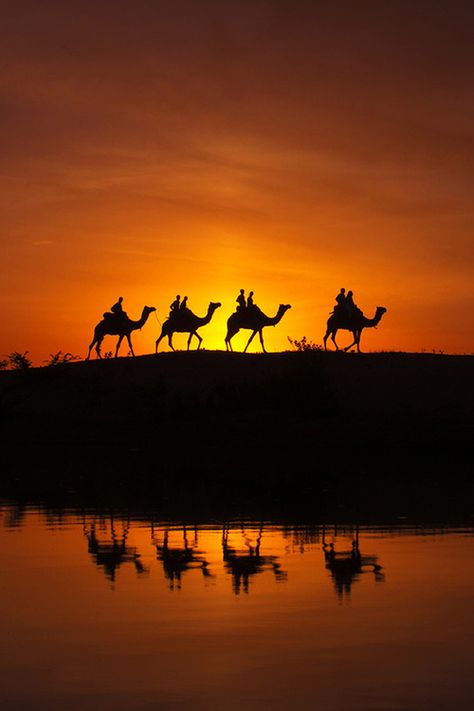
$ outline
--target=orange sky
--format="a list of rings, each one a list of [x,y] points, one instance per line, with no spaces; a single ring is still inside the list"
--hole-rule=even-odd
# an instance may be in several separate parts
[[[94,325],[120,294],[131,317],[137,318],[144,303],[156,306],[162,322],[176,293],[188,294],[190,308],[203,315],[210,300],[224,303],[202,333],[205,348],[223,348],[226,322],[240,288],[254,289],[256,302],[272,316],[281,302],[293,305],[277,328],[268,330],[265,340],[269,351],[288,348],[287,338],[305,336],[321,344],[325,321],[340,287],[353,288],[356,302],[370,317],[378,304],[389,309],[379,328],[363,335],[364,349],[474,351],[473,317],[472,182],[473,161],[472,4],[467,2],[296,2],[269,0],[148,2],[24,1],[2,9],[1,75],[2,167],[0,253],[2,268],[0,303],[5,317],[0,337],[0,354],[28,349],[36,363],[59,350],[85,355]],[[151,352],[160,328],[154,316],[134,339],[137,353]],[[246,334],[235,338],[236,349],[245,344]],[[186,336],[176,336],[176,347],[185,347]],[[343,346],[349,334],[339,334]]]

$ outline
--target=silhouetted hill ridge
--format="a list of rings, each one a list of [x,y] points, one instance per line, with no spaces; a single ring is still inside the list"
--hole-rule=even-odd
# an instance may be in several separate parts
[[[262,355],[201,351],[75,363],[0,374],[0,452],[3,464],[3,492],[27,496],[81,491],[83,495],[160,497],[165,493],[208,502],[219,495],[245,503],[276,498],[281,504],[292,499],[317,507],[330,497],[334,506],[387,506],[387,495],[405,509],[415,500],[419,511],[428,493],[442,507],[454,497],[458,501],[471,502],[472,477],[465,461],[472,461],[474,450],[474,357],[427,354],[369,354],[361,356],[318,352],[291,352]]]

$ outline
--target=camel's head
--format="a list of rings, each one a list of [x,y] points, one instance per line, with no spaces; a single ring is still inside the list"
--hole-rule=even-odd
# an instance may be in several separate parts
[[[149,314],[155,311],[156,311],[156,307],[149,306],[145,306],[143,310],[143,312]]]
[[[209,310],[212,311],[214,311],[222,305],[220,302],[210,302],[209,306]]]
[[[386,307],[378,306],[376,310],[378,316],[383,316],[387,311]]]
[[[278,311],[282,314],[284,314],[287,310],[291,308],[291,305],[289,304],[280,304],[279,307]]]

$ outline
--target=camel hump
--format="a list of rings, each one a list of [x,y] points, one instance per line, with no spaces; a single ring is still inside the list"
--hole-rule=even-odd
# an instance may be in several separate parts
[[[119,313],[115,313],[110,311],[103,313],[103,319],[109,324],[122,324],[130,321],[130,320],[125,312]]]
[[[254,305],[247,306],[241,309],[237,308],[233,315],[240,318],[244,317],[243,318],[251,316],[253,317],[258,316],[266,316],[263,312],[257,305],[253,304]]]
[[[174,310],[170,312],[169,320],[173,322],[180,322],[184,319],[187,319],[194,316],[194,314],[189,308],[185,307],[181,307],[180,309]]]

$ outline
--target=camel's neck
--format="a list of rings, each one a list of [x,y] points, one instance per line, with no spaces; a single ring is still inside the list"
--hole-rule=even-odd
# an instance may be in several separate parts
[[[140,329],[141,329],[146,322],[148,318],[149,314],[148,312],[144,310],[141,317],[138,321],[134,321],[132,320],[130,321],[133,330]]]
[[[268,317],[266,317],[266,324],[269,325],[273,325],[271,326],[278,324],[282,318],[285,312],[283,310],[279,310],[276,315],[272,318]]]
[[[211,320],[214,312],[210,307],[205,317],[197,317],[198,322],[199,326],[203,326],[209,323]]]
[[[381,319],[383,314],[377,311],[375,315],[372,319],[369,319],[364,317],[364,326],[369,327],[373,327],[377,326]]]

